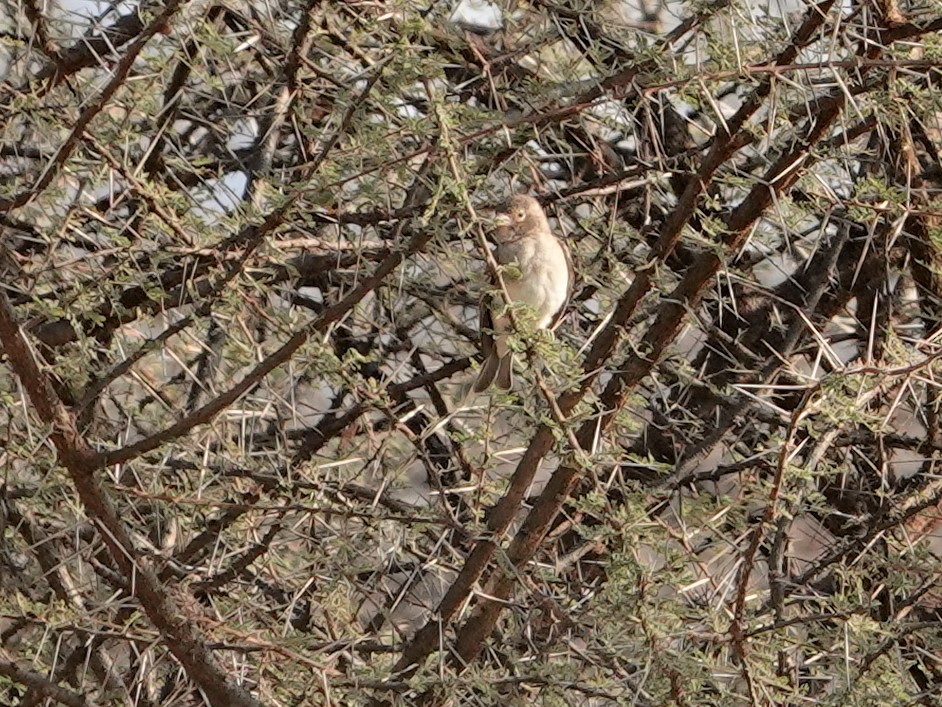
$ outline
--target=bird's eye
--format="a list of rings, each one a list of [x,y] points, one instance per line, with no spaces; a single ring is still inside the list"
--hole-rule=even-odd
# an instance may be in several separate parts
[[[515,215],[517,220],[519,221],[523,221],[525,217],[525,212],[522,210],[518,210]]]

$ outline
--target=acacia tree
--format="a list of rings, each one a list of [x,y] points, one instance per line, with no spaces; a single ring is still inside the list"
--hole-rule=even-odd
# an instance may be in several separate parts
[[[938,704],[942,685],[936,518],[942,495],[935,464],[942,442],[939,415],[940,238],[939,12],[932,4],[860,3],[584,3],[572,0],[491,3],[149,2],[80,8],[6,0],[0,22],[0,586],[0,693],[4,704],[30,705],[547,704]],[[485,207],[517,190],[536,194],[573,252],[578,278],[567,316],[555,333],[533,332],[519,309],[516,390],[474,397],[469,391],[478,362],[477,303],[487,284]]]

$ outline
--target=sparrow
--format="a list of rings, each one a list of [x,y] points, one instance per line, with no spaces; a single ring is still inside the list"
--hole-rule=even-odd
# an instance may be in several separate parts
[[[504,290],[512,303],[523,303],[529,306],[535,315],[535,330],[553,328],[564,314],[571,292],[574,278],[570,252],[565,243],[554,236],[542,208],[535,198],[518,194],[496,208],[495,227],[492,237],[497,246],[493,253],[500,270]],[[513,357],[507,345],[511,323],[504,306],[503,298],[489,291],[482,298],[480,308],[481,349],[486,358],[473,387],[475,393],[483,392],[495,383],[499,389],[511,390],[513,382]],[[492,285],[499,289],[499,281],[492,275]]]

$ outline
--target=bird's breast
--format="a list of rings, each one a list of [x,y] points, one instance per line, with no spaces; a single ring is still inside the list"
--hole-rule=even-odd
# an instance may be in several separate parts
[[[512,274],[508,271],[503,278],[507,293],[512,301],[527,303],[535,312],[537,316],[536,328],[545,328],[552,320],[554,316],[565,303],[568,296],[569,284],[569,274],[568,265],[561,247],[557,242],[528,244],[516,249],[515,258],[501,259],[501,255],[509,256],[509,253],[499,253],[498,261],[507,264],[513,263],[519,272]]]

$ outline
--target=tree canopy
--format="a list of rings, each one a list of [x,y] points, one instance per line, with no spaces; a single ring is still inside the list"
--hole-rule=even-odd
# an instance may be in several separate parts
[[[938,387],[942,306],[940,7],[931,1],[813,2],[508,0],[48,2],[0,0],[0,702],[5,705],[597,705],[938,704],[942,697],[942,595],[939,590],[942,425]],[[534,332],[524,308],[514,310],[517,383],[513,391],[470,392],[480,362],[478,303],[489,287],[488,208],[515,192],[535,195],[572,252],[577,282],[566,314],[555,331]]]

